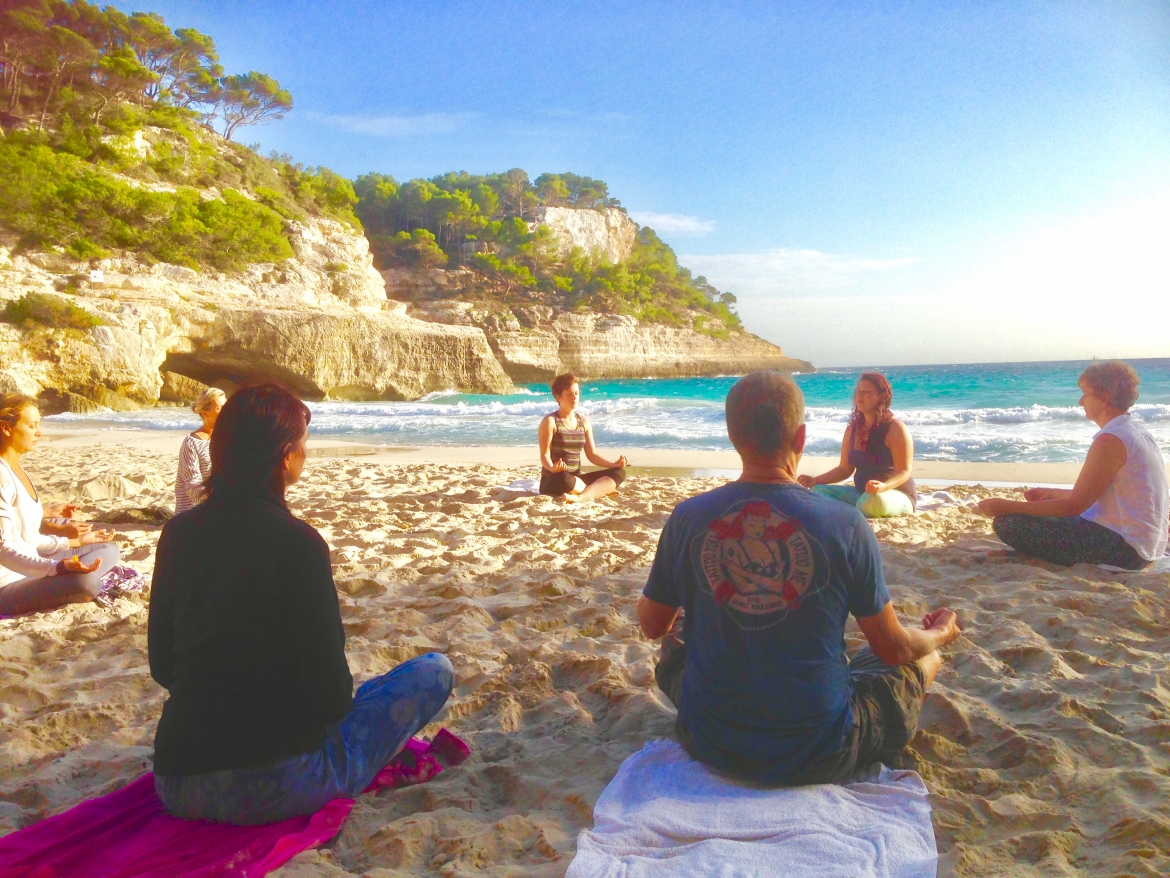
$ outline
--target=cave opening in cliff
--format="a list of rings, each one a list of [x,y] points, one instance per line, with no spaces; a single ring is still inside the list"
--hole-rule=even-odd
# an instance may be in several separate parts
[[[302,398],[317,401],[325,398],[325,392],[313,382],[248,350],[223,347],[189,353],[173,352],[168,354],[160,369],[162,373],[170,372],[205,385],[219,387],[230,393],[237,387],[246,384],[269,381],[277,382]]]

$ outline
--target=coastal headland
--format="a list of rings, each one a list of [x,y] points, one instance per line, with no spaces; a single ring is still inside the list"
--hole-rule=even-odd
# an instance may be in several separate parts
[[[0,332],[0,388],[38,397],[45,412],[126,411],[163,402],[188,402],[207,384],[229,388],[255,380],[278,380],[309,400],[412,400],[441,389],[496,394],[570,370],[584,379],[715,376],[766,368],[809,372],[814,366],[749,333],[732,309],[736,298],[691,275],[650,228],[637,226],[600,182],[570,174],[542,175],[533,182],[523,170],[474,177],[464,174],[398,183],[386,175],[370,174],[351,182],[322,168],[305,170],[285,159],[264,158],[181,116],[161,126],[144,117],[102,141],[104,148],[85,163],[54,141],[60,134],[13,126],[0,142]],[[162,240],[146,240],[129,232],[139,224],[175,220],[185,210],[211,211],[191,228],[155,228]],[[72,202],[87,188],[95,190],[84,206]]]

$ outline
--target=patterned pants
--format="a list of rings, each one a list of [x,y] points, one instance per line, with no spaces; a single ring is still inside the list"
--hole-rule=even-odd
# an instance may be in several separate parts
[[[1151,563],[1141,557],[1131,545],[1118,533],[1080,516],[1056,517],[1008,514],[993,517],[993,529],[1003,542],[1024,554],[1065,566],[1081,563],[1107,564],[1129,570],[1139,570]]]
[[[357,689],[350,712],[326,730],[325,742],[318,750],[294,756],[269,766],[228,770],[188,776],[155,776],[155,790],[170,813],[185,819],[201,819],[239,825],[265,824],[315,812],[333,798],[355,798],[417,731],[427,724],[444,706],[454,685],[454,672],[450,662],[443,654],[431,653],[406,661],[389,673],[367,681]]]

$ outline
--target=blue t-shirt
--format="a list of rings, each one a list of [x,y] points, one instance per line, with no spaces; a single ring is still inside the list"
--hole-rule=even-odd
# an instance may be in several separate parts
[[[889,600],[876,538],[859,510],[796,485],[735,482],[678,504],[664,528],[644,595],[660,604],[685,607],[684,635],[687,651],[679,717],[703,762],[732,773],[746,758],[759,767],[760,781],[783,783],[838,749],[852,720],[852,686],[843,636],[847,618],[877,615]]]

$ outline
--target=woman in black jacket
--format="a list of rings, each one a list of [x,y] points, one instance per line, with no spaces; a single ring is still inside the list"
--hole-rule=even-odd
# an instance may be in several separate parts
[[[304,463],[310,410],[283,388],[268,383],[239,390],[223,407],[211,443],[212,470],[206,502],[170,520],[160,536],[152,588],[148,632],[150,674],[169,692],[156,733],[154,759],[155,787],[167,809],[176,816],[237,824],[261,824],[312,813],[335,797],[355,797],[412,736],[440,711],[450,695],[455,674],[447,657],[434,653],[418,657],[360,686],[355,696],[344,650],[344,633],[325,540],[312,527],[291,515],[284,502],[285,488],[299,479]]]

